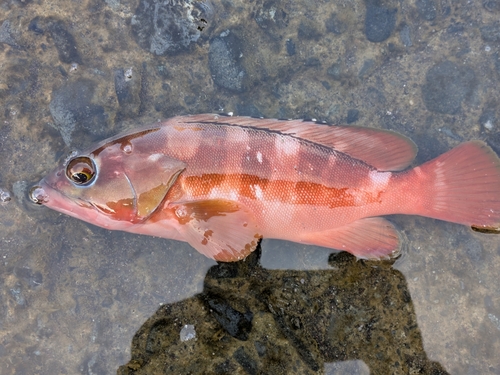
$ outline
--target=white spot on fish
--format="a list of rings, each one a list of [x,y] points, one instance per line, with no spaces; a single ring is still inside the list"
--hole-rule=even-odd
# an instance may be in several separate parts
[[[262,158],[262,153],[259,151],[257,151],[256,156],[259,163],[262,163],[263,159]]]
[[[230,190],[229,195],[229,199],[234,201],[238,201],[239,197],[239,194],[237,190]]]
[[[157,162],[163,155],[159,153],[154,153],[156,154],[152,154],[146,159],[149,161],[153,162]]]
[[[220,197],[220,193],[218,188],[216,187],[215,187],[211,189],[209,195],[207,196],[211,199],[221,198]]]
[[[386,188],[393,173],[389,172],[379,172],[375,170],[373,170],[369,172],[369,176],[370,180],[374,186],[375,186],[379,189],[383,189]]]
[[[263,198],[263,192],[260,186],[258,185],[253,185],[254,187],[254,191],[255,195],[258,200],[262,200]]]

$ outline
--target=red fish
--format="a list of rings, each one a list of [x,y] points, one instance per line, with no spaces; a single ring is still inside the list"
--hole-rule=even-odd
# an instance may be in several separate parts
[[[82,153],[74,153],[31,190],[31,200],[58,211],[106,228],[186,241],[203,254],[220,261],[237,261],[252,252],[262,237],[281,239],[347,251],[360,258],[381,258],[393,256],[399,250],[399,237],[393,225],[381,216],[391,214],[421,215],[475,227],[481,230],[497,230],[500,223],[500,158],[482,141],[467,142],[416,168],[407,169],[418,149],[411,140],[395,132],[361,127],[320,125],[313,122],[204,115],[178,117],[109,139]]]

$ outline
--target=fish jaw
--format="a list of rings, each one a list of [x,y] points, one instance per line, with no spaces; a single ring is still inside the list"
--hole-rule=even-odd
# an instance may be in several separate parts
[[[93,205],[82,200],[73,198],[66,195],[59,190],[53,187],[43,178],[38,184],[32,187],[29,194],[30,198],[34,203],[45,206],[56,211],[101,227],[108,229],[128,231],[135,224],[125,221],[117,221],[108,216],[104,215]]]

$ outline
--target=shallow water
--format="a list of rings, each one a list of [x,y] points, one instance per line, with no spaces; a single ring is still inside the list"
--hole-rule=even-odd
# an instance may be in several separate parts
[[[415,165],[432,158],[465,140],[483,139],[499,153],[499,138],[500,7],[497,1],[419,1],[403,3],[394,1],[259,1],[165,2],[116,0],[98,1],[7,1],[0,3],[0,154],[1,159],[0,188],[3,192],[0,207],[0,374],[149,374],[153,373],[310,374],[371,374],[401,373],[500,374],[500,237],[475,233],[462,226],[416,217],[390,216],[406,238],[406,249],[396,262],[357,262],[347,254],[330,255],[330,250],[266,239],[260,251],[239,264],[217,265],[184,243],[108,231],[30,204],[26,191],[70,151],[139,124],[188,113],[222,112],[276,118],[307,118],[395,130],[412,138],[420,148]]]

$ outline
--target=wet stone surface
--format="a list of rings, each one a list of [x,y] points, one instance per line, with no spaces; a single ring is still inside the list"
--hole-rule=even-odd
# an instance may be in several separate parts
[[[405,373],[448,374],[439,364],[428,359],[425,353],[410,295],[403,276],[388,263],[357,262],[353,256],[343,253],[330,259],[330,265],[336,270],[310,271],[272,271],[262,268],[259,263],[260,249],[246,261],[228,265],[222,264],[212,267],[205,278],[203,291],[189,299],[161,307],[137,332],[132,343],[132,359],[119,369],[117,374],[149,374],[157,372],[173,374],[204,368],[205,373],[222,374],[257,374],[261,373],[284,374],[322,374],[325,362],[362,360],[373,374],[401,374]],[[187,321],[197,327],[197,340],[186,344],[182,337]],[[181,331],[181,339],[173,339],[174,335],[160,335],[160,330]],[[248,322],[242,325],[240,318],[246,314]],[[213,353],[206,360],[203,353]],[[356,334],[345,334],[353,330]],[[238,294],[238,289],[246,293]]]
[[[498,1],[356,0],[350,2],[286,0],[229,1],[151,0],[0,1],[0,241],[0,374],[148,374],[152,373],[271,374],[496,374],[500,373],[500,286],[500,237],[480,234],[461,226],[417,217],[390,216],[407,241],[403,255],[393,263],[356,262],[345,254],[327,260],[330,252],[315,247],[270,240],[263,241],[261,262],[257,256],[234,265],[218,265],[199,254],[185,243],[107,231],[32,204],[27,197],[29,188],[72,151],[125,130],[175,115],[220,112],[271,118],[312,118],[334,124],[349,124],[393,130],[412,138],[420,148],[415,164],[423,163],[464,141],[480,138],[500,153],[499,122],[500,53]]]

